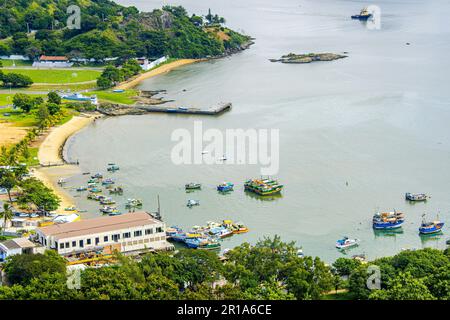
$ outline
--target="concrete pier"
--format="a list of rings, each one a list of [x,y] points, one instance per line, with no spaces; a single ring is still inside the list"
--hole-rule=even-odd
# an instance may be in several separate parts
[[[186,114],[209,115],[218,115],[222,113],[231,109],[233,103],[224,103],[208,109],[204,109],[184,107],[157,106],[149,106],[141,105],[135,106],[135,108],[143,110],[147,112],[158,112],[169,113]]]

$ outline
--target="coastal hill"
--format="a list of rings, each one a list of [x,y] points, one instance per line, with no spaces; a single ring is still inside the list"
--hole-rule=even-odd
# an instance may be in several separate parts
[[[143,56],[156,58],[165,55],[175,58],[201,58],[219,56],[245,48],[250,43],[250,38],[223,26],[225,22],[224,18],[210,12],[204,16],[189,15],[183,7],[168,6],[148,12],[140,12],[136,7],[125,7],[108,0],[39,0],[29,1],[11,0],[4,3],[0,12],[0,55],[21,54],[34,59],[42,55],[65,55],[71,58],[84,58],[100,60],[111,57],[117,57],[124,59]],[[66,26],[69,16],[66,9],[71,5],[79,5],[81,12],[80,29],[71,29]]]

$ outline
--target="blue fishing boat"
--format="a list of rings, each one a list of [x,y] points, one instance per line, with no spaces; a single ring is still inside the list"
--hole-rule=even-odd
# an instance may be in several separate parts
[[[373,224],[373,228],[377,230],[381,230],[396,229],[401,227],[405,220],[405,217],[403,213],[394,211],[395,212],[388,212],[378,213],[374,214],[372,222]]]
[[[197,248],[201,245],[202,241],[198,238],[186,238],[184,242],[188,248],[192,248],[196,249]]]
[[[107,179],[103,181],[102,180],[102,185],[111,185],[116,183],[111,179]]]
[[[223,182],[223,183],[217,186],[217,190],[221,192],[225,192],[232,191],[234,186],[234,184],[229,182]]]
[[[434,234],[438,233],[442,231],[442,227],[444,226],[444,222],[440,221],[438,217],[437,216],[437,220],[431,222],[427,222],[424,217],[426,216],[424,215],[423,214],[423,219],[420,227],[419,228],[419,233],[423,235]]]
[[[356,246],[360,243],[359,239],[351,239],[347,237],[342,238],[344,239],[340,239],[336,241],[336,248],[341,249],[346,249],[351,247]]]
[[[179,231],[172,235],[171,238],[174,241],[179,242],[183,242],[185,241],[187,237],[185,233],[180,230]]]
[[[422,193],[416,193],[418,194],[412,193],[406,193],[405,196],[406,200],[413,201],[425,201],[429,198],[428,197],[426,194]]]
[[[354,19],[359,20],[366,21],[373,16],[369,13],[367,9],[368,8],[363,8],[360,13],[359,15],[352,15],[351,18]]]

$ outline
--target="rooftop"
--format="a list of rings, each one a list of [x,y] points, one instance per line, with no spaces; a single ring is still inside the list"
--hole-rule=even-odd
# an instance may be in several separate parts
[[[39,59],[41,61],[67,61],[68,59],[67,57],[63,56],[51,56],[41,55]]]
[[[62,239],[109,232],[128,228],[160,223],[161,222],[153,218],[146,212],[140,212],[128,213],[116,216],[101,217],[74,222],[61,224],[57,224],[36,229],[46,236],[52,236],[56,239]]]
[[[13,249],[26,248],[30,248],[35,247],[35,244],[25,238],[16,238],[1,242],[0,244],[10,250]]]

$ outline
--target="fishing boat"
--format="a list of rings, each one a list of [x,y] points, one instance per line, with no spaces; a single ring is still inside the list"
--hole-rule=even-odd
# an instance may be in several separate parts
[[[343,238],[336,241],[336,248],[341,249],[345,249],[356,246],[360,243],[359,239],[351,239],[347,237],[343,237]]]
[[[304,254],[302,249],[301,248],[297,250],[297,257],[302,258],[304,257]]]
[[[115,216],[123,214],[122,213],[122,212],[115,210],[117,211],[114,211],[108,214],[110,216]]]
[[[75,189],[77,190],[75,191],[80,192],[87,191],[88,188],[84,186],[81,186]]]
[[[181,229],[175,226],[171,226],[173,227],[166,228],[166,236],[167,238],[171,238],[177,234]]]
[[[234,187],[234,184],[229,182],[223,182],[223,183],[217,186],[217,190],[221,192],[225,192],[232,191]]]
[[[116,201],[111,198],[108,197],[108,198],[101,199],[100,202],[103,205],[111,205],[116,203]]]
[[[57,184],[62,186],[62,185],[66,183],[66,180],[64,178],[60,178],[59,180],[58,178]]]
[[[232,236],[233,234],[234,233],[230,230],[222,226],[214,228],[213,228],[209,230],[209,232],[211,235],[221,239]]]
[[[120,167],[116,165],[110,165],[107,169],[107,171],[112,172],[114,172],[120,170]]]
[[[102,185],[107,186],[105,185],[110,185],[115,184],[115,180],[114,182],[113,180],[109,178],[110,179],[104,179],[106,180],[102,181]]]
[[[93,179],[102,179],[103,177],[104,176],[100,173],[97,173],[93,175],[90,177]]]
[[[426,194],[422,193],[406,193],[405,196],[406,200],[413,201],[425,201],[429,198],[428,197]]]
[[[102,189],[100,188],[95,187],[88,190],[92,193],[101,193],[102,191]]]
[[[123,188],[121,187],[116,187],[114,188],[109,190],[109,193],[112,194],[116,194],[120,195],[123,194]]]
[[[198,238],[186,238],[184,242],[188,248],[192,248],[196,249],[197,248],[201,245],[202,241]]]
[[[221,245],[218,241],[210,240],[205,243],[201,244],[197,247],[197,249],[204,250],[215,250],[220,249]]]
[[[242,223],[239,222],[235,224],[232,231],[235,234],[239,234],[246,233],[250,230]]]
[[[107,214],[111,213],[115,211],[117,211],[117,207],[109,206],[105,206],[101,208],[100,207],[99,211],[105,214]]]
[[[436,220],[431,222],[427,222],[425,219],[425,214],[422,216],[423,218],[420,228],[419,226],[419,233],[423,235],[434,234],[441,232],[444,225],[444,222],[440,221],[438,216]]]
[[[189,183],[185,185],[185,189],[188,190],[192,190],[201,189],[201,184],[199,183]]]
[[[248,191],[253,192],[261,196],[266,196],[270,195],[279,194],[282,190],[284,186],[280,184],[279,184],[277,180],[267,179],[250,179],[252,180],[247,180],[244,184],[244,188]]]
[[[189,199],[187,203],[187,206],[190,207],[196,206],[200,205],[200,204],[199,200],[195,200]]]
[[[128,208],[135,207],[142,207],[143,205],[143,204],[142,200],[138,199],[127,199],[127,203],[124,205]]]
[[[352,15],[351,17],[352,19],[363,20],[363,21],[367,20],[372,17],[372,14],[369,13],[367,8],[363,8],[360,12],[360,14],[358,15]]]
[[[395,211],[391,212],[381,212],[383,213],[378,212],[373,215],[372,224],[373,224],[373,228],[377,230],[396,229],[401,227],[405,220],[405,216],[403,213]]]
[[[64,208],[65,211],[76,211],[76,207],[75,206],[72,206]]]

